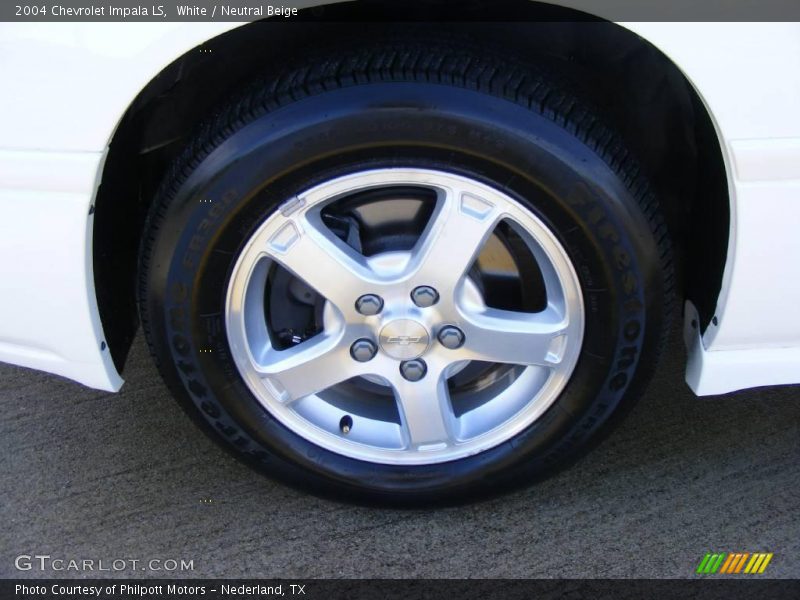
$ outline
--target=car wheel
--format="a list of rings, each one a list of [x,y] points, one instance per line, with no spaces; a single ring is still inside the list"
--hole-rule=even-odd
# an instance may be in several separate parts
[[[166,381],[187,410],[222,442],[252,464],[281,479],[321,493],[398,503],[460,500],[522,484],[577,455],[642,388],[661,348],[672,285],[668,238],[652,193],[623,143],[590,111],[533,67],[481,50],[424,43],[348,49],[309,59],[255,83],[203,128],[171,171],[149,215],[141,255],[140,312],[148,342]]]

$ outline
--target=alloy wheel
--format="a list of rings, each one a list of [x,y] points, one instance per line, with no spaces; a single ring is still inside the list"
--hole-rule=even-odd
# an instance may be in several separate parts
[[[567,253],[547,225],[510,196],[475,179],[431,169],[393,168],[358,172],[327,181],[290,198],[254,232],[246,242],[233,269],[225,303],[227,338],[238,371],[259,402],[287,428],[313,443],[346,457],[384,464],[417,465],[458,460],[506,442],[539,418],[563,392],[580,354],[584,324],[584,309],[579,281]],[[351,229],[337,232],[331,213],[358,195],[372,194],[371,210],[380,212],[383,203],[416,193],[428,216],[414,240],[392,244],[392,232],[380,231],[382,245],[367,251]],[[502,229],[519,243],[505,246],[504,258],[533,266],[535,283],[543,299],[532,308],[487,301],[492,294],[481,277],[481,262],[491,262]],[[278,269],[290,276],[293,293],[309,306],[309,327],[285,336],[272,321],[271,305],[282,301],[270,296]],[[515,277],[532,269],[515,268]]]

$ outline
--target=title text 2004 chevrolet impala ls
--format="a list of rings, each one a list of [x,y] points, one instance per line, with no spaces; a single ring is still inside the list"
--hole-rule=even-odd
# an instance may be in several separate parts
[[[135,330],[141,325],[158,368],[177,399],[205,429],[256,467],[307,489],[401,503],[463,498],[510,487],[567,461],[618,417],[643,389],[658,360],[670,314],[682,319],[689,352],[685,379],[698,396],[800,381],[800,28],[790,23],[617,23],[599,21],[439,24],[211,23],[7,24],[0,26],[0,208],[0,360],[66,376],[94,388],[115,391]]]

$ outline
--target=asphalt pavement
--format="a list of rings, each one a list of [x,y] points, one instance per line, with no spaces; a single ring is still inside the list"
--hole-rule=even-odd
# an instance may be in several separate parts
[[[800,387],[767,388],[697,400],[683,382],[684,353],[677,331],[647,393],[611,437],[567,471],[514,493],[470,506],[410,511],[354,506],[325,500],[297,491],[250,471],[206,438],[174,403],[151,363],[141,336],[137,339],[125,372],[126,384],[118,395],[91,390],[61,378],[0,364],[0,577],[166,576],[170,573],[140,569],[152,559],[172,568],[171,560],[192,561],[192,570],[173,574],[185,577],[390,578],[471,577],[690,577],[706,552],[774,552],[767,576],[800,578]],[[53,559],[97,562],[140,560],[135,570],[88,572],[51,569]],[[47,569],[16,570],[20,556],[50,555]]]

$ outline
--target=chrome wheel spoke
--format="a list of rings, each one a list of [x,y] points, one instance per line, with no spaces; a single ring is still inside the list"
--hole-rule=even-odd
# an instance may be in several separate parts
[[[283,402],[290,402],[328,388],[352,376],[344,367],[350,359],[348,350],[331,337],[319,336],[301,344],[283,351],[268,350],[264,359],[255,365],[258,375],[273,382]]]
[[[452,294],[471,266],[502,215],[500,209],[491,202],[460,190],[449,190],[441,193],[436,209],[421,238],[416,245],[413,261],[415,272],[414,281],[419,285],[434,285],[442,295]]]
[[[400,408],[403,426],[407,437],[409,448],[421,451],[443,448],[451,444],[454,438],[455,420],[443,371],[429,372],[421,381],[411,382],[398,377],[393,384],[396,399]]]
[[[355,310],[354,303],[359,296],[375,290],[374,275],[362,256],[350,248],[338,242],[331,233],[319,224],[308,218],[299,218],[295,221],[289,221],[268,239],[266,251],[272,259],[287,269],[332,303],[344,314],[350,314]]]
[[[555,309],[549,308],[539,313],[522,313],[492,309],[488,309],[476,314],[469,315],[464,324],[465,343],[463,349],[465,357],[474,360],[525,365],[534,365],[552,367],[560,363],[567,343],[568,321]]]

